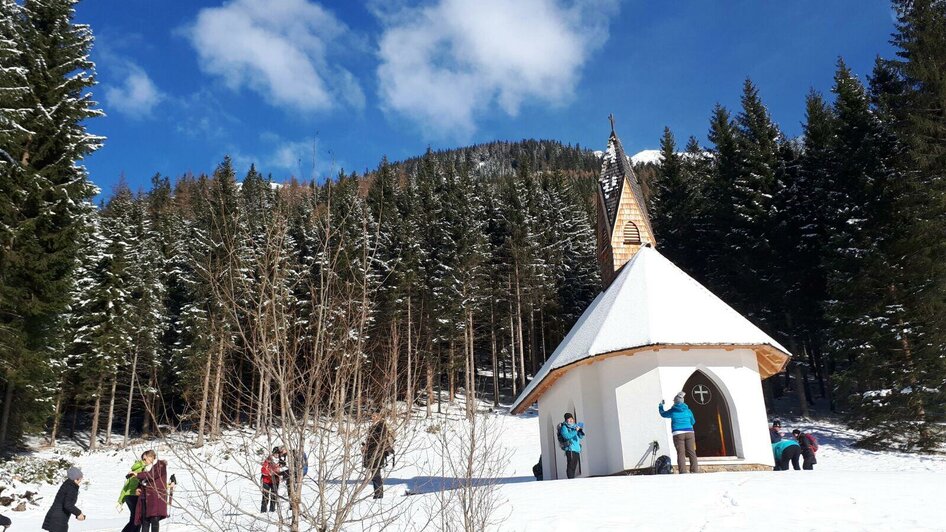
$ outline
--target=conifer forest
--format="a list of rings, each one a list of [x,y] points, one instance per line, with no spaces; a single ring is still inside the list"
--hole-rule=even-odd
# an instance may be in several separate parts
[[[98,190],[81,161],[109,140],[97,136],[92,28],[75,23],[73,0],[0,1],[0,444],[9,454],[29,435],[41,433],[51,440],[91,432],[89,447],[171,429],[190,430],[210,440],[233,426],[266,427],[295,408],[299,397],[351,411],[400,400],[435,416],[443,403],[479,400],[505,404],[520,393],[600,290],[594,231],[599,154],[607,138],[605,117],[587,117],[602,124],[601,146],[585,147],[552,140],[499,141],[393,161],[380,157],[376,168],[315,181],[275,179],[265,167],[238,173],[228,156],[209,174],[154,175],[147,190]],[[767,112],[764,95],[746,78],[739,108],[708,108],[706,138],[677,138],[669,128],[660,139],[661,162],[637,165],[660,252],[793,352],[788,370],[763,382],[767,403],[786,402],[800,416],[838,415],[868,434],[862,443],[929,451],[943,442],[946,400],[946,64],[946,2],[898,0],[894,57],[879,57],[872,72],[854,72],[839,58],[831,92],[799,94],[807,110],[802,136],[788,138]]]

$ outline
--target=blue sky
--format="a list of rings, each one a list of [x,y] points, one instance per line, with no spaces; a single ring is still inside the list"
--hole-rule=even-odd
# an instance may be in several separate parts
[[[754,79],[769,109],[787,135],[798,135],[804,115],[804,97],[810,88],[828,92],[837,59],[842,56],[858,75],[868,74],[877,55],[891,56],[892,14],[888,3],[880,0],[707,1],[531,0],[334,1],[296,0],[85,0],[77,5],[77,21],[93,25],[99,86],[93,92],[108,116],[89,123],[90,131],[108,137],[105,147],[85,161],[94,182],[108,194],[123,175],[132,188],[147,187],[151,175],[210,172],[226,153],[232,156],[242,173],[252,161],[279,182],[293,175],[304,178],[332,176],[341,168],[360,172],[376,166],[383,155],[396,160],[420,154],[429,146],[438,149],[498,139],[551,138],[601,150],[609,132],[607,117],[612,112],[628,153],[656,147],[664,125],[672,127],[681,145],[690,134],[704,141],[709,114],[716,101],[736,110],[744,78]]]

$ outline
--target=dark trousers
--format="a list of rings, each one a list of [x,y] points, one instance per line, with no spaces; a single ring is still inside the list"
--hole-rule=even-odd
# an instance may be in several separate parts
[[[673,435],[672,439],[677,452],[677,456],[678,474],[687,474],[685,458],[689,458],[689,473],[698,473],[699,469],[697,455],[695,449],[695,434],[692,432]]]
[[[565,451],[566,459],[566,475],[569,480],[575,478],[576,471],[579,465],[580,460],[580,456],[579,452],[571,451]]]
[[[802,453],[803,460],[803,464],[802,469],[805,470],[813,470],[813,466],[817,463],[814,453],[810,451]]]
[[[800,449],[796,446],[792,446],[785,449],[782,454],[778,464],[776,464],[775,471],[787,471],[789,463],[790,461],[794,470],[800,470],[799,460],[800,456]]]
[[[160,526],[160,517],[149,517],[147,518],[142,518],[141,531],[144,532],[159,532]]]
[[[12,525],[12,521],[7,517],[2,515],[0,515],[0,527],[3,527],[4,530]]]
[[[373,499],[379,499],[383,498],[383,480],[380,467],[373,469],[373,474],[371,479],[372,483],[373,491]]]
[[[261,484],[262,490],[261,512],[267,512],[267,504],[270,512],[276,511],[278,496],[278,482],[274,479],[271,484],[263,483]]]
[[[125,498],[125,502],[129,510],[130,514],[129,521],[122,530],[122,532],[140,532],[141,528],[140,525],[135,525],[136,507],[138,503],[139,497],[134,495],[130,495]]]

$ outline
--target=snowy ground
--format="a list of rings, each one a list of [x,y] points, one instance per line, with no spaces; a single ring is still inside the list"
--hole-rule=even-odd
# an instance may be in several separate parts
[[[530,471],[539,454],[536,417],[496,415],[490,431],[509,451],[496,494],[501,503],[496,531],[651,530],[657,531],[812,530],[946,530],[946,505],[942,504],[941,484],[946,468],[946,457],[872,452],[851,447],[854,434],[833,424],[796,425],[817,435],[821,444],[816,472],[768,472],[622,477],[535,482]],[[80,492],[79,506],[88,516],[87,522],[71,522],[70,531],[120,531],[128,515],[116,511],[116,499],[125,474],[134,457],[154,443],[140,443],[129,449],[81,453],[71,444],[38,451],[33,455],[51,458],[63,456],[81,466],[87,479]],[[380,503],[401,510],[391,530],[419,530],[432,519],[431,529],[437,529],[436,508],[443,495],[437,490],[454,482],[453,476],[442,474],[430,452],[434,436],[421,429],[411,450],[403,450],[386,484],[386,498]],[[30,507],[24,512],[3,511],[15,521],[12,530],[37,531],[58,485],[18,486],[17,490],[38,489],[42,498],[39,507]],[[247,509],[246,516],[232,512],[240,530],[253,530],[253,509],[258,503],[258,490],[250,481],[223,480],[234,500]],[[191,472],[177,468],[171,459],[170,472],[176,473],[182,488],[176,495],[194,510],[203,504],[196,492],[185,487],[197,482]],[[162,531],[178,532],[216,529],[205,520],[203,529],[179,511],[162,525]],[[350,526],[352,530],[370,529],[369,523]],[[162,445],[154,446],[162,455]]]

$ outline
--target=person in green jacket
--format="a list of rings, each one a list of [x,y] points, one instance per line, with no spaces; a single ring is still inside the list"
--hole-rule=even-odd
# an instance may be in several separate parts
[[[130,511],[130,517],[129,521],[122,530],[122,532],[140,532],[140,525],[135,524],[136,507],[138,502],[139,496],[138,486],[139,482],[137,476],[129,474],[126,477],[126,481],[121,491],[118,501],[119,506],[123,503],[127,505]],[[137,459],[131,468],[131,471],[137,473],[142,472],[145,468],[145,462]]]

